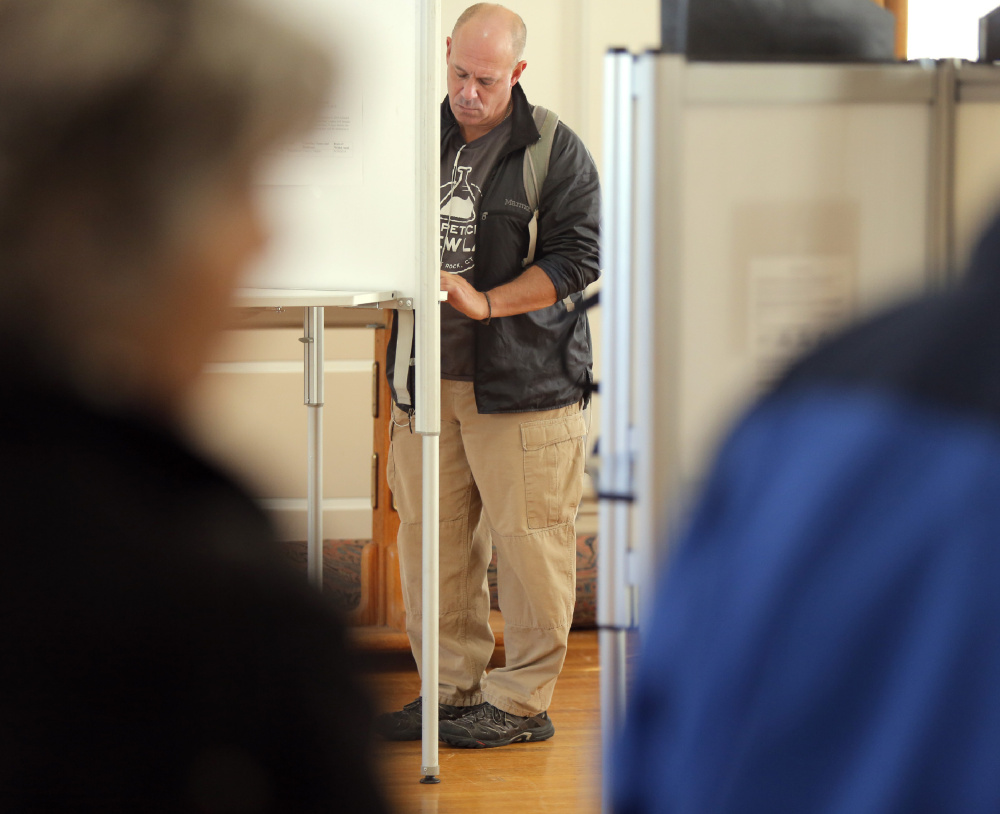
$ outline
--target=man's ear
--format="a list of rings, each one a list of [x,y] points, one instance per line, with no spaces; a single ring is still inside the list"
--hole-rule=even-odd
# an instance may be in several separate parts
[[[521,60],[514,67],[511,78],[511,87],[517,83],[521,75],[527,66],[527,61]]]
[[[450,36],[446,38],[446,62],[450,61],[450,55],[452,43],[452,39]]]

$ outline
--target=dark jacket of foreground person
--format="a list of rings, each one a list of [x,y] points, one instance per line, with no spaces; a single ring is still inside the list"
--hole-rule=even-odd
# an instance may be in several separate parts
[[[723,448],[668,573],[644,639],[644,650],[617,762],[617,813],[658,812],[880,814],[1000,812],[1000,525],[1000,228],[997,221],[983,238],[966,279],[952,290],[915,301],[852,328],[801,363],[744,418]]]
[[[367,752],[368,708],[355,682],[342,626],[332,612],[276,554],[268,523],[247,495],[165,429],[141,418],[104,414],[62,394],[35,385],[7,370],[0,384],[0,486],[4,561],[0,573],[0,812],[383,812]]]

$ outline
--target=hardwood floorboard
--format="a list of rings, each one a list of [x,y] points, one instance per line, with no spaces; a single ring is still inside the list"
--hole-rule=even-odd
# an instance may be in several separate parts
[[[379,743],[379,763],[388,798],[400,814],[461,814],[478,811],[573,812],[577,814],[596,814],[600,808],[600,760],[599,661],[596,631],[573,631],[570,638],[566,664],[558,682],[550,712],[557,733],[549,741],[482,750],[455,749],[440,743],[440,785],[420,785],[421,743]],[[370,686],[380,711],[397,710],[420,694],[419,680],[411,661],[395,660],[369,672]]]

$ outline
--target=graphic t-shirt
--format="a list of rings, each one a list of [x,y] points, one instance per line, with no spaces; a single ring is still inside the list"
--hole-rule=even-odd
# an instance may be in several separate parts
[[[482,189],[509,139],[511,125],[509,118],[485,135],[466,144],[457,129],[442,153],[440,211],[440,268],[446,272],[461,275],[474,285],[476,238]],[[441,377],[452,380],[473,381],[475,367],[474,321],[462,314],[445,301],[441,310]]]

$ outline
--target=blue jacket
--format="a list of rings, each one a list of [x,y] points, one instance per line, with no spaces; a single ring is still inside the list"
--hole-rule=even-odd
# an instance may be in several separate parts
[[[948,292],[911,302],[853,328],[802,362],[745,416],[725,444],[664,580],[648,627],[617,758],[615,793],[618,814],[638,812],[773,814],[994,813],[1000,811],[1000,220],[981,242],[966,280]]]

